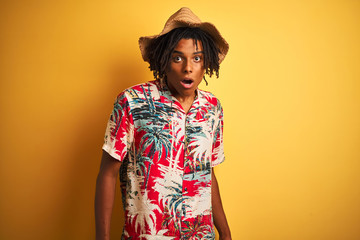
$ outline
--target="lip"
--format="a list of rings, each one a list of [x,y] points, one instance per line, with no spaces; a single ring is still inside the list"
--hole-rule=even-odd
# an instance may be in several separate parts
[[[192,88],[192,87],[194,84],[194,80],[191,78],[184,78],[184,79],[180,81],[181,85],[185,88],[188,89]]]

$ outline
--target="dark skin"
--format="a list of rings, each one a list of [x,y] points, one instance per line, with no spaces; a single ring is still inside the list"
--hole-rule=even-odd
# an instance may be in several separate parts
[[[211,188],[212,192],[212,200],[211,198],[212,204],[212,209],[214,222],[215,226],[219,233],[220,240],[231,240],[231,233],[229,227],[223,207],[221,199],[219,190],[219,186],[214,172],[214,167],[212,170],[212,184]]]
[[[96,234],[96,240],[110,240],[110,227],[112,211],[114,203],[116,184],[120,167],[122,163],[110,156],[107,152],[103,151],[99,173],[97,177],[96,185],[95,204],[95,212]]]
[[[181,104],[185,112],[188,112],[195,98],[195,91],[202,80],[205,70],[203,65],[202,46],[200,41],[197,49],[192,39],[181,39],[175,49],[175,51],[166,74],[168,78],[168,85],[171,92]],[[103,151],[100,169],[97,179],[96,185],[95,206],[96,236],[96,240],[110,240],[110,227],[112,211],[114,203],[116,184],[121,163],[109,155],[107,152]],[[212,183],[211,187],[212,193],[211,197],[213,216],[215,226],[218,231],[220,236],[220,240],[231,240],[231,234],[221,200],[218,183],[216,179],[214,171],[212,171]],[[189,87],[180,83],[184,78],[191,78],[193,82]]]

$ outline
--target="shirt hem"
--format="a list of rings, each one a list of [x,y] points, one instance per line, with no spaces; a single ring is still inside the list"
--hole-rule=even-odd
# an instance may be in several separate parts
[[[102,147],[103,150],[105,151],[112,157],[116,160],[121,162],[122,160],[118,154],[114,152],[116,151],[113,149],[108,145],[104,144]]]
[[[225,157],[223,157],[222,160],[218,161],[217,161],[214,163],[212,163],[212,167],[214,167],[224,162],[225,161]]]

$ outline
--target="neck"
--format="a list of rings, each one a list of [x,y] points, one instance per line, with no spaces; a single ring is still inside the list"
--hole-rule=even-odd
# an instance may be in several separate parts
[[[192,104],[196,96],[195,92],[194,94],[190,96],[186,96],[176,95],[173,94],[176,99],[182,104],[184,104],[188,103]]]
[[[196,95],[194,93],[194,96],[190,97],[186,97],[176,96],[176,98],[180,103],[185,112],[185,113],[189,113],[188,112],[190,109],[194,101]]]
[[[192,105],[197,95],[197,90],[194,91],[193,94],[189,95],[182,95],[178,93],[175,89],[172,89],[169,85],[168,88],[171,93],[179,102],[183,108],[186,113],[188,112]]]

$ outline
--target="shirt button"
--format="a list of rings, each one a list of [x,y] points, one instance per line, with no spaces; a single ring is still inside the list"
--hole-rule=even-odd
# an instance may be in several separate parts
[[[184,190],[187,191],[187,187],[185,187]]]

